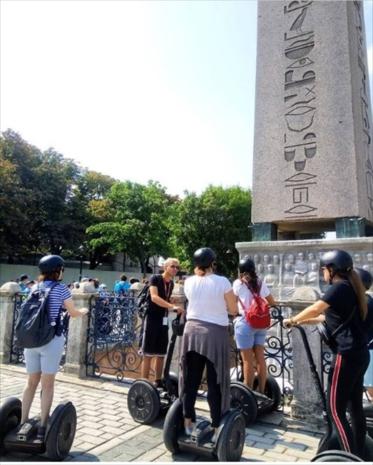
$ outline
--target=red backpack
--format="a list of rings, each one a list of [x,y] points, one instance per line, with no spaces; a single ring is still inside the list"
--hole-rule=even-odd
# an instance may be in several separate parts
[[[246,310],[243,303],[239,297],[240,304],[244,310],[246,320],[250,325],[254,329],[267,329],[270,325],[270,308],[268,302],[264,298],[260,296],[261,284],[258,293],[254,292],[250,287],[249,289],[254,297],[250,305]]]

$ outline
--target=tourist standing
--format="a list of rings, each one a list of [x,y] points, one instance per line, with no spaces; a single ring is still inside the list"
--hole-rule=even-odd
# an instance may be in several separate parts
[[[313,324],[325,320],[326,327],[334,342],[331,347],[333,357],[328,377],[327,398],[328,413],[337,433],[341,449],[359,456],[363,457],[366,431],[366,423],[363,408],[363,378],[369,363],[369,355],[365,325],[367,314],[367,303],[364,286],[358,274],[353,268],[353,262],[351,256],[343,250],[333,250],[322,254],[320,262],[324,279],[330,286],[321,299],[317,301],[292,318],[284,320],[284,326],[289,327],[301,324]],[[346,414],[348,403],[351,420],[351,426],[347,419]]]
[[[171,297],[174,285],[173,281],[180,267],[179,262],[176,258],[168,258],[164,263],[164,269],[163,274],[153,275],[150,280],[150,301],[149,308],[146,315],[144,325],[144,331],[142,339],[142,352],[144,357],[142,362],[141,375],[144,378],[148,378],[152,360],[155,360],[155,383],[158,387],[161,383],[164,360],[167,351],[168,341],[168,315],[170,311],[175,311],[179,314],[183,313],[183,308],[175,306],[171,302]]]
[[[212,420],[210,429],[206,429],[200,433],[214,435],[219,426],[222,415],[229,409],[230,389],[228,314],[237,314],[237,306],[231,285],[227,278],[215,274],[216,256],[212,249],[205,247],[196,251],[193,258],[195,267],[194,276],[187,278],[184,285],[184,291],[188,302],[187,317],[180,352],[180,395],[183,405],[184,425],[186,434],[192,434],[196,420],[195,403],[198,390],[201,382],[204,369],[206,368],[208,391],[207,396]]]
[[[275,302],[265,282],[261,282],[257,276],[254,261],[246,257],[240,261],[239,266],[240,277],[233,282],[233,292],[237,297],[239,314],[234,321],[234,332],[236,345],[240,352],[243,364],[243,374],[244,382],[249,388],[253,388],[256,369],[258,377],[258,388],[259,392],[264,393],[265,386],[267,378],[267,369],[264,354],[264,346],[267,333],[267,329],[254,329],[246,319],[246,313],[254,298],[253,293],[258,294],[265,299],[269,305],[274,305]]]

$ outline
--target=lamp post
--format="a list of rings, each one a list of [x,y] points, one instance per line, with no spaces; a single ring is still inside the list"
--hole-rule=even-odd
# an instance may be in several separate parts
[[[79,278],[79,282],[81,282],[82,278],[83,262],[83,258],[84,246],[82,245],[79,246],[80,258],[80,265]]]

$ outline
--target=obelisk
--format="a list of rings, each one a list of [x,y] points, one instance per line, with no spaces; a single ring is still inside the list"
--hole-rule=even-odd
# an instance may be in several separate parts
[[[253,201],[252,216],[254,240],[276,240],[282,233],[285,239],[297,238],[296,234],[335,230],[338,237],[365,236],[367,230],[373,223],[373,159],[372,122],[362,1],[258,1],[258,32],[253,179]]]

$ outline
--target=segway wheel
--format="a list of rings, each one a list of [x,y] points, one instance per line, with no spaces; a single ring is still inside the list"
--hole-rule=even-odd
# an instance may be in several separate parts
[[[17,427],[21,420],[22,408],[22,404],[19,399],[14,397],[9,397],[11,398],[6,399],[0,407],[0,435],[4,435],[16,427]]]
[[[166,447],[170,452],[174,454],[179,452],[179,448],[177,440],[183,429],[183,415],[182,404],[180,399],[176,399],[168,411],[165,420],[163,428],[163,440]]]
[[[244,445],[245,437],[245,421],[244,417],[240,411],[236,409],[228,413],[228,417],[224,423],[224,426],[219,435],[216,451],[217,458],[220,462],[235,461],[240,461]]]
[[[271,412],[277,410],[281,403],[282,399],[282,395],[281,390],[278,384],[275,379],[271,376],[268,376],[266,381],[265,390],[264,394],[268,397],[273,400],[273,404],[271,408]]]
[[[6,399],[0,407],[0,453],[2,454],[4,450],[4,446],[3,441],[6,434],[19,425],[21,420],[22,404],[19,398],[11,397]]]
[[[363,462],[363,460],[351,453],[345,451],[335,450],[330,450],[319,453],[311,459],[311,462]]]
[[[77,414],[74,405],[70,402],[66,402],[58,405],[53,412],[48,424],[45,441],[46,453],[47,457],[51,460],[57,461],[58,460],[62,460],[66,458],[70,450],[74,440],[77,422]]]
[[[255,422],[257,418],[257,410],[258,412],[257,402],[255,396],[249,388],[245,384],[238,382],[231,382],[230,389],[231,400],[230,404],[231,408],[235,408],[241,411],[244,417],[246,426],[249,426]]]
[[[143,380],[138,380],[133,383],[128,392],[127,401],[128,410],[135,421],[142,424],[151,424],[158,417],[160,410],[160,400],[158,391],[149,381]]]

